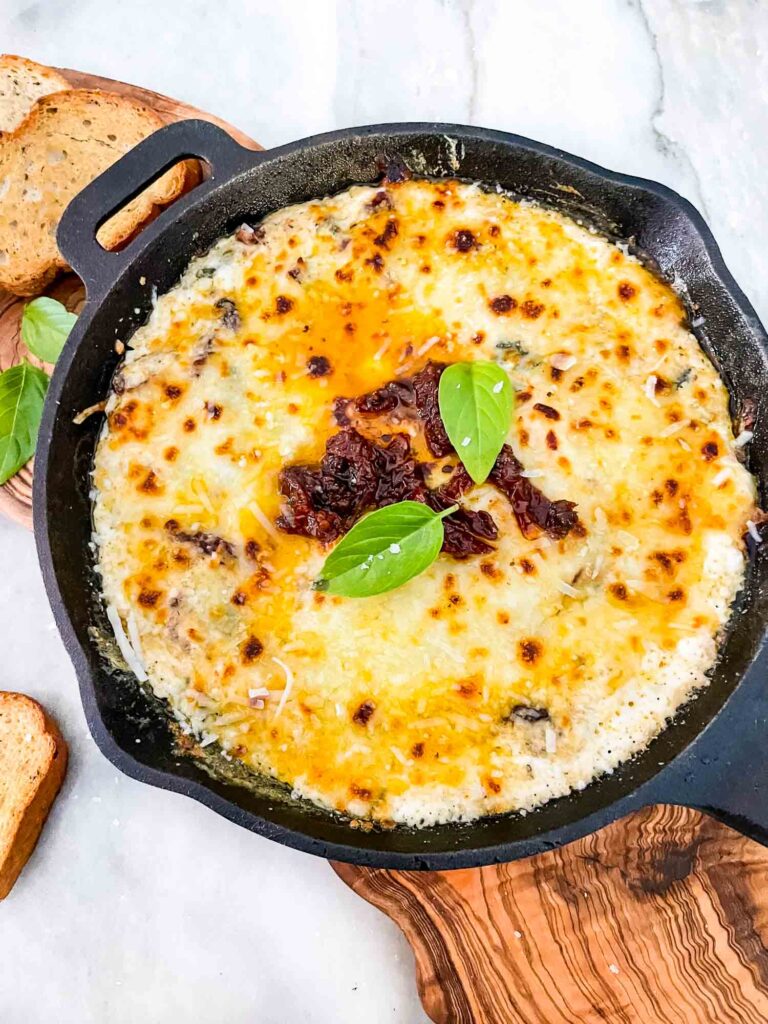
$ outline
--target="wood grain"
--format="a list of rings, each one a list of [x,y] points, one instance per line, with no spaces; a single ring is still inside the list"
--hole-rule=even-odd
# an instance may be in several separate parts
[[[678,807],[653,807],[637,813],[563,849],[522,861],[481,869],[423,873],[389,871],[334,864],[335,871],[354,891],[392,917],[405,934],[415,953],[418,990],[427,1013],[436,1024],[764,1024],[768,1019],[768,907],[764,893],[768,875],[768,850],[699,813]]]
[[[217,125],[225,130],[244,147],[257,150],[262,148],[252,139],[222,119],[185,103],[133,85],[68,69],[58,69],[74,88],[100,89],[125,95],[155,110],[166,124],[189,118],[201,118]],[[0,371],[30,356],[20,339],[20,321],[26,299],[21,299],[0,289]],[[0,514],[17,522],[28,529],[32,529],[32,492],[33,462],[30,462],[15,476],[0,488]],[[84,300],[84,291],[78,278],[72,273],[57,279],[44,293],[62,301],[72,312],[79,312]],[[194,163],[188,168],[187,187],[191,188],[200,178],[199,164]]]

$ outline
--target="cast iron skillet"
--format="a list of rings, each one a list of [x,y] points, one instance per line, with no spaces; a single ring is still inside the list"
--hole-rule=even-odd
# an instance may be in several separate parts
[[[57,365],[47,398],[36,462],[34,498],[35,535],[46,588],[63,641],[75,665],[89,727],[104,754],[125,773],[144,782],[189,795],[238,824],[290,846],[325,857],[362,864],[411,869],[446,869],[509,861],[572,841],[646,804],[664,802],[700,808],[768,845],[768,708],[765,639],[768,616],[767,557],[758,550],[710,684],[642,754],[580,792],[549,803],[526,816],[500,815],[467,825],[446,825],[423,830],[361,831],[315,807],[214,779],[193,759],[178,752],[163,708],[143,693],[130,673],[114,671],[97,636],[108,632],[95,590],[90,541],[89,471],[101,417],[73,426],[72,415],[104,397],[116,363],[114,339],[127,340],[150,313],[152,286],[162,293],[172,287],[192,258],[247,219],[253,221],[280,207],[378,179],[382,158],[401,158],[415,173],[478,180],[554,206],[636,246],[665,277],[685,287],[698,336],[730,387],[736,414],[748,399],[761,407],[768,369],[768,339],[752,308],[726,268],[710,232],[694,207],[660,184],[612,173],[585,161],[521,137],[475,128],[436,124],[382,125],[322,135],[266,152],[247,152],[211,124],[189,120],[167,127],[143,142],[83,191],[68,207],[57,235],[61,251],[87,285],[87,303]],[[105,253],[94,239],[98,225],[165,170],[184,157],[200,157],[210,165],[210,178],[164,213],[121,253]],[[759,415],[749,455],[764,505],[768,475],[768,436]],[[595,623],[595,644],[611,643]]]

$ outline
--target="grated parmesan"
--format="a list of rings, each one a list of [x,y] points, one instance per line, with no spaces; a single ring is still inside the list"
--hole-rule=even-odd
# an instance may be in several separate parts
[[[654,375],[650,375],[647,379],[644,386],[644,391],[646,396],[654,405],[659,406],[659,403],[656,397],[656,393],[657,377]]]
[[[282,692],[275,714],[275,719],[280,716],[290,695],[294,680],[294,676],[292,670],[281,660],[273,656],[271,660],[282,669],[285,675],[285,686]]]
[[[566,582],[562,580],[557,580],[556,583],[557,589],[564,594],[573,598],[580,597],[582,592]]]
[[[553,367],[561,371],[567,371],[576,365],[577,361],[576,357],[570,354],[564,353],[556,353],[552,358],[550,362]]]
[[[106,604],[106,613],[112,627],[120,651],[129,668],[140,681],[146,681],[149,677],[140,659],[131,644],[123,628],[119,614],[113,605]]]
[[[435,335],[427,340],[424,344],[417,349],[415,354],[420,357],[426,354],[430,349],[441,341],[441,337],[439,335]]]
[[[276,529],[256,501],[252,500],[247,507],[252,513],[257,520],[264,529],[267,534],[274,538],[279,536]]]

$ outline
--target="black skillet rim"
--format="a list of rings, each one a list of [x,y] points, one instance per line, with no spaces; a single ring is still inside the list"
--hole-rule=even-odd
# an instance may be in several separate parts
[[[59,361],[48,394],[41,428],[37,462],[42,471],[34,475],[35,536],[45,585],[64,644],[74,664],[89,728],[99,748],[118,769],[139,781],[190,796],[234,823],[291,847],[320,856],[361,865],[405,869],[445,869],[478,866],[523,857],[573,841],[642,806],[662,798],[657,781],[686,753],[720,716],[748,675],[753,674],[757,662],[765,660],[765,637],[753,655],[745,673],[708,722],[659,772],[614,802],[605,804],[599,810],[528,839],[512,839],[492,845],[418,853],[376,849],[319,840],[305,833],[268,820],[238,806],[207,786],[177,774],[145,765],[117,744],[102,720],[89,667],[58,586],[49,539],[47,472],[50,439],[64,382],[90,322],[90,311],[101,299],[86,304],[81,320]],[[695,229],[714,274],[765,349],[768,339],[752,306],[728,270],[712,234],[700,214],[688,201],[661,183],[612,171],[556,148],[513,134],[465,126],[429,123],[398,123],[366,126],[316,135],[260,154],[242,152],[253,159],[253,164],[244,164],[243,171],[263,160],[278,159],[311,147],[340,142],[358,136],[383,134],[395,140],[400,135],[427,134],[498,142],[558,160],[619,187],[651,193],[675,207]],[[239,176],[238,172],[221,180],[222,189]],[[163,224],[162,232],[173,224],[173,216]]]

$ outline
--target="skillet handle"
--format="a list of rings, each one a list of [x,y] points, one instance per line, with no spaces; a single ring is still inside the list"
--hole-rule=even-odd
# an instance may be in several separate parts
[[[644,792],[644,802],[673,803],[700,810],[763,845],[768,846],[768,682],[764,651],[752,665],[719,714],[691,746],[679,756],[650,783],[650,792]]]
[[[146,138],[90,183],[68,204],[57,230],[57,245],[65,259],[84,282],[89,300],[105,292],[140,251],[187,207],[198,202],[225,180],[229,180],[252,165],[259,158],[256,153],[239,145],[223,130],[208,122],[200,120],[185,120],[168,125]],[[96,233],[102,224],[180,160],[199,157],[210,166],[210,175],[204,182],[174,202],[120,252],[106,251],[96,239]]]

